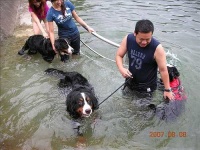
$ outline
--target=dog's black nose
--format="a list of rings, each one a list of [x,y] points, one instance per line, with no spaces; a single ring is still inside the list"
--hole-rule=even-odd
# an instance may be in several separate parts
[[[88,114],[92,113],[91,112],[91,109],[87,109],[84,111]]]
[[[19,56],[20,55],[24,55],[24,49],[20,49],[22,50],[18,51]]]

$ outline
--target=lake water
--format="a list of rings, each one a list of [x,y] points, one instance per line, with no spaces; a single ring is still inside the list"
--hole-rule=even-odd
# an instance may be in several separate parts
[[[41,59],[40,55],[31,56],[31,60],[17,55],[18,50],[22,47],[28,35],[32,34],[27,6],[27,1],[23,0],[20,8],[21,18],[21,23],[27,23],[16,28],[14,36],[5,41],[1,47],[1,62],[0,79],[1,83],[0,104],[1,127],[0,140],[0,146],[2,150],[30,150],[34,149],[41,150],[67,150],[76,149],[99,150],[153,150],[157,149],[162,150],[196,150],[200,149],[200,94],[199,90],[200,54],[200,2],[197,0],[153,0],[149,1],[135,0],[117,0],[113,1],[107,0],[73,0],[77,12],[89,25],[95,29],[97,33],[119,44],[125,35],[134,31],[136,21],[140,19],[149,19],[154,23],[155,27],[154,37],[158,39],[168,53],[168,62],[176,65],[179,70],[181,75],[181,79],[187,93],[188,98],[185,112],[176,121],[168,123],[159,120],[155,117],[148,117],[148,111],[137,109],[134,105],[131,98],[123,96],[120,89],[101,105],[98,111],[95,112],[94,116],[88,119],[84,126],[84,139],[78,139],[72,130],[71,119],[65,111],[65,97],[57,87],[58,79],[47,75],[43,71],[50,67],[60,69],[64,71],[77,71],[85,76],[95,88],[96,93],[101,101],[123,84],[124,80],[118,71],[117,67],[114,63],[99,56],[83,45],[81,45],[81,49],[82,53],[80,58],[74,58],[65,64],[61,63],[58,58],[50,64]],[[93,49],[107,58],[114,60],[115,55],[117,48],[108,44],[88,33],[82,27],[78,26],[81,33],[81,40],[87,44]],[[158,91],[155,96],[154,101],[159,104],[162,100],[162,93]],[[163,137],[151,137],[151,132],[162,133]],[[80,140],[85,141],[80,144]]]

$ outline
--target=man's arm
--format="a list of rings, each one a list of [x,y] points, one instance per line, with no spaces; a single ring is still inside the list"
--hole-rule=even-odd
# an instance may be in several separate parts
[[[156,49],[155,54],[154,54],[156,62],[157,62],[161,77],[164,84],[164,88],[166,89],[170,89],[170,84],[168,70],[167,71],[166,55],[164,49],[161,44],[159,44]],[[164,97],[165,99],[168,98],[171,100],[173,99],[173,94],[172,92],[168,92],[164,91]]]
[[[127,35],[122,41],[120,46],[117,51],[116,56],[116,63],[119,70],[123,77],[126,78],[131,77],[132,75],[130,71],[128,69],[124,68],[123,63],[123,58],[127,51],[127,45],[126,47],[127,43]]]

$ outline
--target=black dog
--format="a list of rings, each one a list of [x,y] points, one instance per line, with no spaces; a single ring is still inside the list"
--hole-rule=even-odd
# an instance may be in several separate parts
[[[56,54],[53,49],[49,38],[47,39],[43,37],[45,36],[39,35],[33,35],[28,38],[25,43],[21,50],[17,53],[20,55],[24,55],[24,53],[27,49],[29,55],[36,54],[38,52],[42,55],[43,59],[48,62],[52,62]],[[66,62],[69,58],[69,54],[71,53],[71,49],[68,44],[68,42],[64,39],[59,39],[55,40],[55,47],[59,54],[61,58],[61,61]]]
[[[164,102],[158,105],[157,104],[156,111],[156,116],[163,120],[167,121],[171,121],[176,120],[177,117],[180,116],[185,109],[185,103],[187,99],[186,92],[185,94],[184,88],[181,84],[180,78],[180,74],[178,70],[175,66],[171,65],[167,65],[168,72],[169,76],[170,84],[171,89],[174,95],[174,100],[164,100]],[[160,90],[164,91],[164,86],[162,82],[162,80],[161,79],[158,83],[158,86]]]
[[[95,95],[93,87],[89,84],[88,80],[80,74],[76,72],[63,72],[63,71],[51,68],[50,68],[45,71],[45,72],[54,76],[56,76],[60,78],[60,82],[58,84],[59,87],[62,88],[70,87],[72,90],[67,94],[66,103],[67,109],[66,109],[69,114],[73,119],[77,119],[81,118],[88,117],[91,115],[94,110],[98,109],[98,100],[96,96]]]
[[[149,110],[146,117],[156,116],[158,118],[167,122],[171,122],[174,121],[184,112],[185,108],[185,103],[187,98],[183,87],[181,84],[180,78],[180,74],[178,70],[175,66],[169,65],[167,65],[168,72],[169,76],[170,86],[174,96],[174,98],[173,100],[165,99],[163,98],[161,103],[158,104],[154,104],[152,101],[152,97],[147,97],[149,96],[143,97],[138,97],[139,99],[133,101],[134,105],[140,108]],[[162,78],[158,78],[158,82],[157,82],[159,90],[164,91],[164,85],[161,79]]]
[[[178,70],[175,66],[168,64],[167,67],[169,76],[170,86],[172,91],[174,95],[174,100],[178,101],[178,100],[182,101],[180,100],[186,100],[187,98],[186,94],[185,93],[184,88],[181,84],[180,78],[180,74]],[[161,81],[158,81],[158,86],[160,90],[164,91],[164,87],[163,83],[161,79],[158,79]]]

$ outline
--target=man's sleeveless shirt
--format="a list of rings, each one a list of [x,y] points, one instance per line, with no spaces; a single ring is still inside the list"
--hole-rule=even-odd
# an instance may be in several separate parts
[[[154,54],[157,47],[160,43],[155,39],[152,36],[151,42],[145,47],[140,47],[137,43],[134,34],[129,34],[127,37],[127,47],[129,62],[129,69],[133,76],[133,78],[131,82],[131,86],[132,85],[144,88],[145,89],[150,87],[152,89],[150,90],[155,90],[157,86],[157,69],[158,67],[156,62],[154,58]]]

